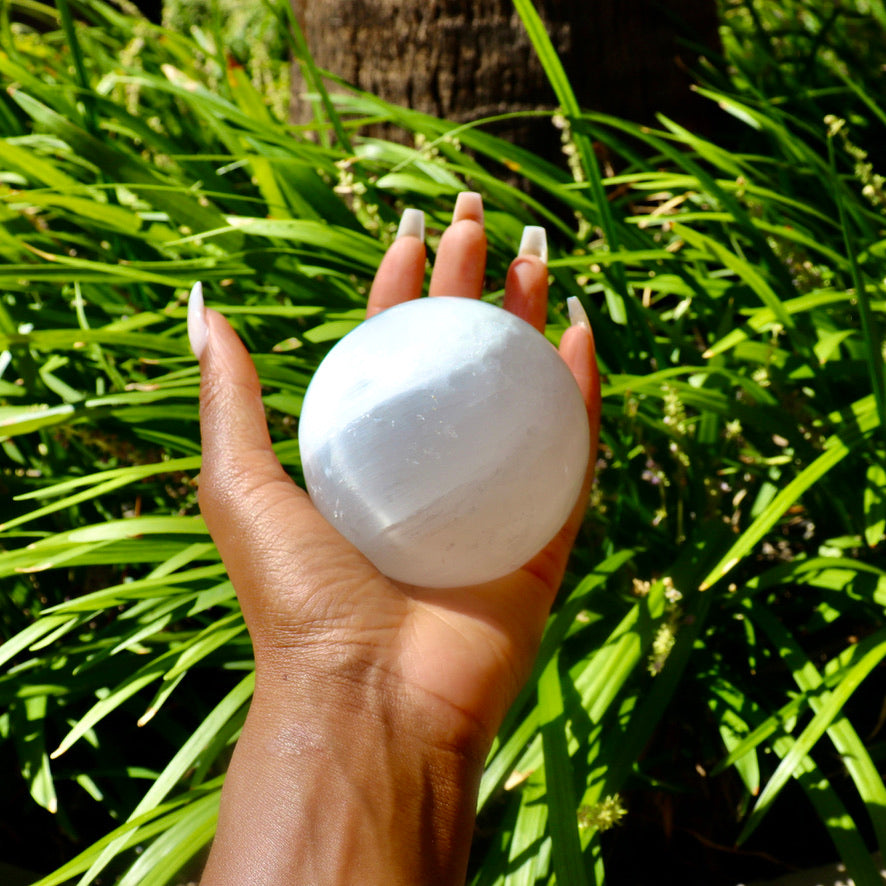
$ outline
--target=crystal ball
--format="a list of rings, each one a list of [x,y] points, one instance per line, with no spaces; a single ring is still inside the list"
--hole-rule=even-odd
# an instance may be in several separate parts
[[[425,297],[390,308],[359,325],[332,348],[309,383],[299,421],[299,445],[307,490],[319,512],[387,577],[421,587],[458,587],[492,580],[519,568],[544,547],[564,524],[580,493],[589,455],[589,431],[585,407],[576,381],[552,344],[525,321],[491,304],[468,298]]]

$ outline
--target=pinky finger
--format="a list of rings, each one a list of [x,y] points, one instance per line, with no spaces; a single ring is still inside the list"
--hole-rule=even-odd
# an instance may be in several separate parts
[[[578,299],[573,297],[568,299],[569,314],[572,324],[563,334],[560,344],[560,353],[573,375],[581,392],[587,410],[591,434],[591,451],[595,452],[599,435],[601,404],[600,375],[597,363],[594,336],[586,314]]]

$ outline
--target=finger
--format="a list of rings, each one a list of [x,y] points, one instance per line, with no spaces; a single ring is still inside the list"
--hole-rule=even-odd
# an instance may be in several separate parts
[[[306,528],[298,543],[305,547],[314,544],[324,525],[304,492],[291,481],[273,452],[265,418],[259,380],[252,361],[238,336],[220,313],[205,309],[199,283],[192,292],[188,310],[189,338],[201,365],[200,418],[202,441],[202,463],[199,481],[199,504],[206,523],[239,596],[252,631],[260,619],[264,589],[275,586],[274,575],[284,559],[280,549],[287,544],[280,536],[282,527],[298,525]],[[290,564],[298,552],[290,551]]]
[[[506,278],[504,302],[504,308],[527,322],[540,332],[544,332],[547,316],[548,291],[547,248],[546,232],[544,228],[535,226],[527,226],[524,231],[518,256],[511,264]]]
[[[221,497],[219,493],[206,495],[222,485],[233,490],[229,498],[236,503],[250,490],[244,487],[250,474],[256,474],[259,482],[288,479],[272,450],[265,417],[259,380],[253,363],[241,341],[224,317],[204,307],[201,287],[198,283],[190,295],[188,310],[188,325],[192,348],[201,363],[200,413],[203,459],[201,470],[201,505],[206,511],[207,522],[222,523],[217,512]],[[222,484],[218,481],[224,477],[231,482]]]
[[[572,324],[561,337],[560,354],[575,378],[585,404],[589,426],[589,459],[583,489],[576,506],[564,528],[570,549],[583,518],[587,496],[593,481],[599,440],[601,413],[601,387],[593,333],[586,314],[577,297],[568,299],[569,313]]]
[[[549,594],[548,604],[550,605],[560,585],[574,541],[586,513],[588,497],[594,476],[599,438],[601,406],[600,380],[593,335],[590,324],[584,311],[577,299],[571,297],[568,302],[572,324],[561,337],[560,353],[576,380],[586,408],[589,425],[589,459],[581,492],[571,513],[561,530],[542,551],[524,567],[525,571],[541,579]]]
[[[601,392],[599,370],[596,358],[595,342],[591,326],[586,314],[578,299],[572,296],[567,300],[571,325],[563,334],[560,344],[560,353],[576,380],[587,410],[591,435],[591,453],[596,453],[599,436],[601,408]]]
[[[449,296],[479,298],[482,293],[485,274],[487,244],[483,223],[483,211],[481,195],[471,192],[463,192],[457,197],[452,223],[442,236],[433,269],[429,290],[429,296]]]
[[[389,307],[417,298],[421,295],[425,275],[424,213],[416,209],[406,209],[401,219],[397,237],[384,256],[375,277],[370,291],[367,308],[367,318]]]

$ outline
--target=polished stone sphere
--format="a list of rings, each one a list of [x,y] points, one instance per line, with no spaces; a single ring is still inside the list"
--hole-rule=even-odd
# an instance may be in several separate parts
[[[425,587],[458,587],[499,578],[523,565],[559,531],[578,498],[589,456],[589,431],[585,407],[577,383],[551,343],[525,321],[491,304],[467,298],[426,297],[390,308],[363,323],[335,345],[319,367],[308,388],[299,422],[300,453],[308,492],[320,513],[385,575],[402,582]]]

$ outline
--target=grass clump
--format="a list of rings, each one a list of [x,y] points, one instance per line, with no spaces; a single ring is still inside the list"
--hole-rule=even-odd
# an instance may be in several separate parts
[[[330,344],[360,321],[369,281],[406,205],[427,211],[432,246],[465,186],[485,194],[492,289],[500,285],[524,223],[545,223],[551,235],[551,338],[563,329],[565,297],[579,296],[594,323],[605,381],[603,437],[595,497],[531,681],[511,711],[487,763],[473,884],[643,882],[636,845],[641,838],[661,870],[712,883],[840,857],[858,886],[880,882],[869,853],[886,847],[886,792],[876,676],[886,653],[884,366],[882,326],[886,231],[882,206],[884,95],[861,46],[885,45],[880,5],[724,4],[724,52],[702,75],[713,118],[734,121],[723,139],[701,137],[664,118],[653,128],[579,109],[530,3],[516,2],[556,89],[566,153],[562,168],[494,138],[479,122],[459,127],[358,93],[330,100],[305,57],[319,112],[310,127],[291,127],[243,67],[229,63],[212,32],[163,29],[97,0],[65,3],[9,2],[0,11],[0,477],[9,501],[0,529],[0,738],[0,761],[24,809],[18,828],[46,826],[39,809],[53,813],[56,838],[43,856],[11,860],[44,867],[41,886],[71,882],[176,883],[211,838],[225,762],[245,717],[252,686],[252,656],[235,595],[198,514],[193,478],[199,468],[197,367],[187,348],[184,300],[193,280],[203,279],[209,303],[228,315],[257,359],[277,453],[296,478],[301,474],[294,429],[307,381]],[[383,119],[413,134],[413,148],[364,137],[362,122]],[[782,822],[792,817],[806,839],[795,855]],[[272,5],[283,35],[292,33],[287,4]],[[530,183],[526,192],[507,183],[515,169]]]

